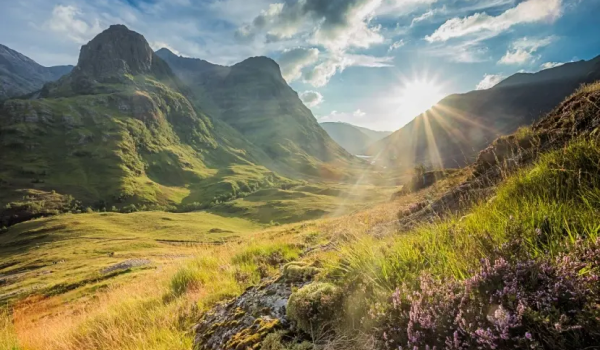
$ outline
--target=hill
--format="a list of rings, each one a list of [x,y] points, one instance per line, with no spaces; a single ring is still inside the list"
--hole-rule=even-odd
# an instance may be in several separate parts
[[[367,155],[380,155],[380,161],[392,166],[403,166],[408,167],[420,163],[436,166],[454,167],[468,164],[474,160],[477,154],[498,136],[512,133],[522,126],[530,124],[550,110],[582,84],[592,82],[600,78],[600,56],[592,60],[570,63],[533,74],[519,74],[512,76],[490,89],[448,96],[428,111],[417,117],[411,122],[385,139],[368,148]]]
[[[600,340],[598,310],[600,299],[600,240],[598,236],[600,200],[599,164],[600,84],[583,87],[531,127],[498,139],[478,157],[474,164],[418,192],[396,196],[394,200],[340,217],[261,229],[251,234],[252,227],[239,218],[231,220],[202,213],[182,214],[140,213],[134,214],[94,213],[41,219],[17,225],[0,236],[0,248],[9,258],[1,265],[2,290],[29,295],[0,316],[0,336],[9,349],[174,349],[178,350],[227,348],[286,349],[445,349],[592,349]],[[183,230],[199,240],[220,239],[229,243],[185,246]],[[168,253],[163,255],[164,235],[175,234]],[[123,241],[115,242],[112,231],[124,235]],[[195,249],[195,256],[182,260]]]
[[[56,82],[47,84],[36,98],[7,100],[0,108],[0,157],[1,217],[5,225],[33,217],[67,211],[81,211],[86,207],[124,210],[129,211],[144,207],[185,210],[202,208],[265,188],[277,187],[292,183],[267,168],[274,162],[229,126],[214,122],[186,97],[186,88],[176,77],[166,63],[153,52],[143,36],[120,25],[114,25],[82,47],[78,63],[72,72]]]
[[[200,59],[188,58],[177,56],[167,49],[157,50],[157,55],[165,60],[181,80],[190,87],[194,97],[208,114],[226,123],[236,130],[276,162],[285,166],[282,171],[291,176],[298,176],[329,177],[333,179],[339,179],[346,175],[343,170],[357,162],[351,155],[333,141],[325,131],[320,127],[312,113],[302,102],[296,92],[286,83],[276,62],[266,57],[253,57],[229,67],[216,65]]]
[[[35,91],[41,89],[44,84],[58,79],[72,70],[73,66],[64,66],[44,67],[27,57],[5,46],[0,44],[0,101],[13,97],[27,94]]]
[[[330,135],[330,137],[345,149],[352,154],[359,155],[373,143],[378,141],[391,134],[391,132],[376,131],[342,122],[326,122],[320,123],[321,127]]]

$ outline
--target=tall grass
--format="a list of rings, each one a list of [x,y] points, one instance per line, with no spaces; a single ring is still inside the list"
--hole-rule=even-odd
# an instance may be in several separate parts
[[[600,147],[595,141],[584,140],[573,143],[563,149],[544,155],[534,166],[524,169],[508,178],[498,189],[496,197],[475,205],[469,214],[463,217],[456,217],[440,222],[423,226],[408,234],[387,239],[382,242],[370,237],[363,237],[356,242],[340,249],[338,260],[330,266],[330,276],[347,283],[360,281],[371,283],[387,293],[402,284],[416,284],[420,275],[425,271],[441,278],[452,277],[463,279],[470,275],[478,268],[481,259],[498,257],[498,247],[516,239],[522,240],[528,254],[534,258],[540,256],[553,257],[564,251],[566,242],[572,242],[578,238],[595,241],[600,231],[600,167]]]
[[[0,350],[22,350],[19,346],[16,331],[13,322],[11,313],[7,310],[0,310]]]
[[[193,336],[191,328],[198,320],[202,312],[213,306],[218,302],[241,294],[248,286],[259,282],[261,278],[276,272],[281,264],[298,258],[302,246],[286,236],[267,239],[257,238],[249,244],[234,244],[217,247],[210,247],[199,250],[196,257],[169,271],[156,272],[137,281],[111,290],[90,300],[66,314],[39,319],[47,306],[47,301],[37,299],[29,303],[24,302],[16,308],[14,316],[16,329],[12,329],[12,320],[5,314],[0,320],[0,338],[5,343],[17,347],[17,337],[24,349],[81,350],[127,350],[142,349],[165,350],[188,350],[192,348]]]

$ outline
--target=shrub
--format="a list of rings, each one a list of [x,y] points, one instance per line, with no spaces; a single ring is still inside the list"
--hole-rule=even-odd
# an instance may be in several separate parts
[[[341,315],[343,307],[343,298],[341,290],[333,284],[316,282],[303,287],[291,295],[287,305],[287,315],[290,320],[294,321],[299,329],[309,334],[314,335],[315,333],[326,332],[332,329],[333,324]]]
[[[200,279],[193,269],[185,267],[177,271],[177,272],[172,278],[170,284],[170,289],[174,296],[179,296],[185,293],[191,288],[196,286],[200,283]]]
[[[469,279],[459,282],[455,280],[440,282],[427,275],[421,278],[420,287],[415,291],[397,289],[390,299],[389,309],[383,313],[383,319],[378,329],[381,342],[389,349],[407,348],[488,349],[565,349],[572,348],[583,349],[600,343],[600,310],[597,306],[600,299],[599,269],[600,263],[600,240],[590,245],[579,239],[569,255],[561,255],[555,260],[535,260],[509,261],[501,258],[492,263],[488,260],[483,260],[480,271]]]

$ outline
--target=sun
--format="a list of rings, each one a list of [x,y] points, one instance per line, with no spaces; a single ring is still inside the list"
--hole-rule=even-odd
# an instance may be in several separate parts
[[[433,80],[421,79],[412,80],[406,81],[400,92],[399,108],[403,118],[413,118],[426,111],[440,101],[443,97],[440,85]]]

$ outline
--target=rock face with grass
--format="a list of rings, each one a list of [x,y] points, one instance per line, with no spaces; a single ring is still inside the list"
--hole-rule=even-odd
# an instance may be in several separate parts
[[[122,25],[113,25],[108,29],[100,34],[87,44],[82,46],[78,65],[74,72],[76,74],[84,74],[94,78],[100,82],[109,81],[114,77],[122,78],[126,74],[136,75],[152,72],[154,53],[142,35],[131,31],[126,27]]]
[[[5,208],[8,203],[23,200],[20,191],[29,189],[69,195],[93,208],[128,207],[128,211],[141,207],[175,208],[181,206],[197,209],[259,189],[290,182],[267,169],[275,163],[263,152],[248,142],[235,130],[219,121],[213,121],[187,97],[186,89],[163,60],[153,53],[143,36],[117,24],[107,29],[82,48],[78,64],[71,73],[56,82],[46,84],[37,98],[8,100],[0,106],[0,161],[3,165],[0,171],[0,207]],[[4,222],[19,222],[19,214],[12,212],[0,215]]]
[[[44,67],[27,57],[3,45],[0,45],[0,101],[13,97],[28,94],[40,89],[45,83],[57,80],[62,76],[69,73],[73,67],[69,66]]]
[[[291,326],[286,313],[286,307],[293,289],[304,286],[305,282],[295,280],[291,281],[283,277],[277,279],[265,281],[261,285],[250,288],[243,294],[231,302],[217,307],[204,315],[199,324],[194,327],[196,333],[195,342],[195,349],[236,349],[259,348],[262,342],[268,335]]]
[[[179,78],[191,87],[195,97],[208,113],[228,124],[277,162],[285,166],[284,171],[290,173],[335,178],[344,176],[344,169],[356,162],[351,155],[334,142],[319,125],[309,109],[304,105],[295,91],[291,89],[283,78],[277,63],[266,57],[253,57],[229,67],[212,64],[204,60],[180,57],[165,49],[161,49],[156,53],[167,62]]]

